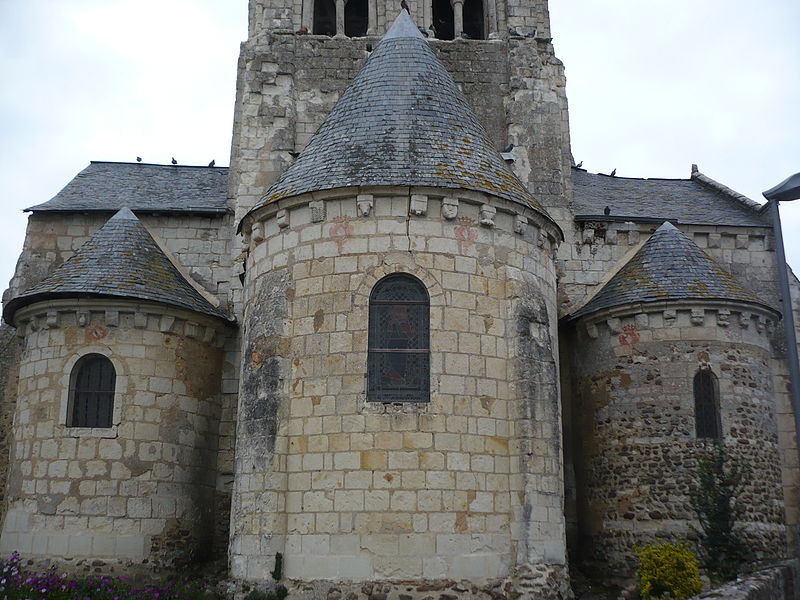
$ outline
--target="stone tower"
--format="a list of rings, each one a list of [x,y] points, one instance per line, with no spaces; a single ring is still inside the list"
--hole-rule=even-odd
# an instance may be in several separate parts
[[[405,10],[381,39],[308,36],[291,31],[302,26],[301,12],[255,4],[251,18],[251,39],[243,50],[232,183],[244,238],[243,269],[242,361],[231,528],[231,575],[253,580],[266,578],[280,552],[287,577],[343,582],[408,581],[445,588],[456,580],[557,595],[567,583],[557,357],[555,254],[563,235],[558,225],[529,190],[540,185],[533,170],[525,182],[516,177],[496,148],[514,130],[509,83],[534,87],[542,81],[512,76],[521,51],[529,57],[549,50],[546,39],[428,41]],[[473,90],[490,120],[487,131],[437,54],[486,74],[455,70],[456,75],[479,82]],[[536,132],[524,140],[511,134],[520,147],[521,164],[537,151]],[[560,174],[545,193],[554,210],[564,206]],[[548,150],[559,174],[564,138]],[[517,27],[546,27],[546,12],[536,21],[519,17]],[[385,14],[379,10],[376,27],[385,28]],[[503,30],[513,22],[502,10]]]

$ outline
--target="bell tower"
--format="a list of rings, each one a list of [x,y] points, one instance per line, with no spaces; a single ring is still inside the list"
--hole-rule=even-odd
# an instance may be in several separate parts
[[[237,219],[249,211],[301,151],[400,11],[399,0],[249,0],[249,39],[241,46],[231,161],[230,195],[235,201]],[[477,114],[498,151],[514,143],[510,155],[514,172],[563,228],[568,219],[570,149],[568,116],[563,64],[556,58],[551,38],[547,0],[408,0],[408,11]]]

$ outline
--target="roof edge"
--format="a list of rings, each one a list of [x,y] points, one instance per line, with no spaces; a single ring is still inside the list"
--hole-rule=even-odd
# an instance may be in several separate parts
[[[691,169],[691,179],[715,191],[723,194],[745,206],[747,208],[759,214],[763,213],[767,204],[762,205],[740,193],[711,178],[699,171],[697,164],[692,164]]]

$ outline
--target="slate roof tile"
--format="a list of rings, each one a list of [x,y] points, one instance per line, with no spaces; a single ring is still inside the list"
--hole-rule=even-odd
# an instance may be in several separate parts
[[[227,208],[228,168],[162,165],[139,163],[93,162],[67,184],[57,195],[47,202],[25,209],[32,212],[117,211],[125,206],[135,211],[211,213],[225,214]]]
[[[390,30],[377,45],[365,64],[335,105],[327,118],[299,156],[268,191],[257,207],[291,196],[313,191],[358,186],[425,186],[485,192],[529,205],[546,215],[544,211],[514,174],[491,143],[485,130],[452,78],[413,23],[404,9]]]
[[[611,210],[610,216],[616,218],[668,220],[684,224],[771,227],[769,220],[741,202],[736,200],[693,179],[685,180],[623,178],[591,173],[572,168],[572,179],[574,192],[573,211],[576,216],[602,216],[607,205]]]
[[[604,309],[627,304],[655,302],[669,300],[730,300],[770,307],[736,280],[732,275],[706,254],[692,241],[669,222],[665,222],[619,272],[615,274],[589,302],[570,316],[575,318]]]
[[[40,283],[12,299],[4,307],[3,315],[6,322],[12,323],[13,315],[19,308],[38,301],[55,298],[109,297],[136,299],[162,303],[230,321],[231,317],[222,309],[215,307],[188,282],[163,252],[146,229],[129,209],[123,208],[118,212],[67,260]]]

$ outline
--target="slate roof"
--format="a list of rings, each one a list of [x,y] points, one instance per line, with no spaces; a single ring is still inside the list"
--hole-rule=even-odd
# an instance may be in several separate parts
[[[368,59],[301,154],[268,191],[256,208],[282,198],[312,191],[359,186],[426,186],[480,191],[527,204],[546,214],[511,170],[491,143],[485,130],[452,78],[406,12],[402,10],[391,28],[375,48]]]
[[[125,206],[135,211],[211,213],[225,213],[227,209],[228,168],[162,165],[139,163],[93,162],[73,178],[57,195],[47,202],[25,209],[32,212],[57,211],[73,212],[98,211],[117,211]]]
[[[231,321],[231,317],[222,309],[215,307],[188,282],[163,252],[146,229],[129,209],[123,208],[107,221],[81,248],[40,283],[12,299],[4,307],[3,316],[7,323],[12,323],[13,315],[19,308],[38,301],[57,298],[112,297],[145,300],[177,307]]]
[[[741,284],[727,271],[706,254],[692,241],[669,222],[664,222],[622,269],[612,277],[588,303],[570,316],[575,318],[604,309],[626,304],[656,302],[668,300],[717,300],[736,301],[767,306],[756,295]]]
[[[642,179],[615,177],[590,173],[573,167],[572,178],[574,192],[573,209],[575,216],[603,216],[606,205],[611,209],[610,216],[615,219],[667,220],[684,224],[771,227],[769,219],[743,203],[694,179],[683,180],[665,179]]]

